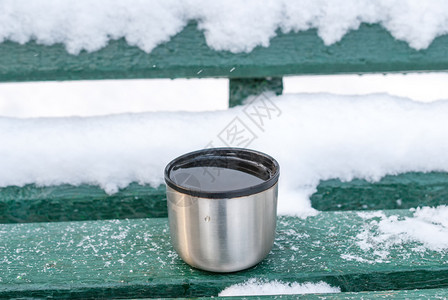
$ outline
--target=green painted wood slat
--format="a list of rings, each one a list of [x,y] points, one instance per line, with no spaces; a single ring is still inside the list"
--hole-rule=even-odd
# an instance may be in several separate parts
[[[83,52],[76,56],[68,54],[63,45],[59,44],[51,46],[39,45],[33,42],[22,45],[7,41],[0,44],[0,81],[24,81],[147,78],[195,78],[212,77],[245,78],[280,77],[287,75],[379,72],[432,71],[448,70],[448,58],[446,51],[448,44],[448,35],[437,37],[428,49],[419,51],[409,48],[405,42],[397,41],[379,25],[361,25],[359,29],[348,33],[341,41],[330,46],[325,46],[314,30],[297,33],[284,34],[279,32],[277,36],[272,39],[268,48],[258,47],[249,53],[233,53],[226,51],[214,51],[207,46],[202,32],[198,31],[196,24],[192,23],[166,43],[160,45],[148,54],[136,47],[130,46],[122,39],[109,42],[107,47],[92,53]]]
[[[401,209],[405,209],[422,206],[435,206],[448,204],[448,173],[436,172],[425,173],[411,172],[403,174],[385,176],[380,181],[372,183],[365,180],[357,179],[347,182],[342,182],[337,179],[323,181],[318,185],[317,190],[311,197],[312,206],[317,209],[326,211],[349,210]]]
[[[108,195],[99,187],[86,185],[76,186],[65,185],[48,187],[38,187],[31,185],[23,187],[12,187],[0,188],[0,223],[44,222],[67,221],[72,221],[153,217],[167,217],[165,185],[155,188],[133,184],[113,195]],[[312,206],[317,209],[325,211],[338,210],[406,209],[421,206],[433,206],[448,204],[448,173],[435,173],[409,173],[386,177],[376,183],[372,183],[358,179],[348,182],[341,182],[337,180],[324,181],[318,187],[316,193],[311,196]]]
[[[238,105],[242,105],[244,100],[248,97],[253,95],[257,96],[267,92],[271,92],[277,95],[281,95],[283,91],[283,82],[282,78],[273,77],[275,78],[234,78],[229,80],[229,107],[233,107]]]
[[[356,244],[358,234],[365,229],[375,233],[375,228],[364,228],[366,221],[355,212],[323,212],[316,216],[305,219],[282,217],[278,219],[277,237],[272,251],[264,261],[249,270],[227,274],[215,274],[194,269],[182,262],[170,245],[168,225],[166,218],[77,222],[13,224],[0,224],[0,297],[54,297],[67,298],[182,297],[215,296],[223,289],[233,284],[244,282],[251,277],[263,280],[280,280],[286,282],[315,282],[324,281],[333,286],[338,286],[345,292],[432,288],[448,288],[448,270],[447,251],[413,251],[421,244],[409,242],[391,248],[389,257],[373,263],[367,263],[375,260],[374,249],[365,251]],[[409,210],[383,211],[387,216],[394,215],[401,217],[413,215]],[[345,255],[358,256],[358,260],[347,260]]]
[[[33,185],[28,185],[23,187],[11,186],[4,188],[0,188],[0,223],[47,222],[83,220],[115,219],[158,217],[167,217],[166,193],[164,185],[154,188],[133,183],[126,188],[121,190],[117,193],[110,195],[106,194],[102,189],[96,186],[85,185],[77,186],[65,185],[46,187],[40,187]]]

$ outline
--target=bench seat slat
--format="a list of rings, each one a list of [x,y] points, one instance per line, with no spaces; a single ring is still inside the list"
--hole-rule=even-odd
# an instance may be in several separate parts
[[[338,286],[345,292],[352,292],[376,290],[431,288],[448,287],[448,270],[447,253],[434,251],[416,252],[417,243],[409,242],[390,250],[390,260],[381,262],[368,263],[375,258],[371,251],[361,250],[356,244],[357,236],[363,229],[365,221],[357,212],[324,212],[304,220],[292,217],[281,217],[278,221],[278,234],[273,250],[263,262],[249,270],[228,274],[214,274],[193,269],[181,261],[170,245],[168,225],[166,218],[52,223],[0,224],[0,297],[68,297],[72,298],[107,297],[171,297],[216,296],[218,292],[233,284],[240,283],[252,278],[290,282],[318,282],[322,280],[333,286]],[[386,215],[408,216],[412,213],[407,210],[384,211]],[[358,257],[358,259],[349,259],[345,257]]]
[[[31,42],[24,45],[7,41],[0,44],[0,81],[34,81],[57,80],[107,79],[158,78],[191,78],[214,77],[241,78],[281,77],[285,75],[308,74],[360,73],[373,72],[440,71],[448,69],[448,57],[446,53],[448,42],[448,35],[437,37],[428,49],[417,51],[411,48],[404,42],[395,40],[385,29],[378,25],[361,25],[358,30],[349,32],[340,42],[326,47],[314,30],[285,34],[280,33],[271,40],[268,48],[258,47],[249,53],[233,53],[226,51],[215,51],[207,46],[203,33],[197,30],[196,24],[191,23],[180,33],[164,44],[160,45],[148,54],[136,47],[130,46],[123,40],[110,41],[107,47],[92,53],[82,52],[77,56],[68,54],[62,44],[47,46]]]

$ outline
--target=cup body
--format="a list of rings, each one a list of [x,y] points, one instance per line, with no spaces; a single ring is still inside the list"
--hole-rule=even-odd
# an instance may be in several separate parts
[[[275,236],[277,207],[277,195],[278,185],[276,184],[264,192],[242,197],[223,199],[200,198],[180,193],[167,186],[169,226],[173,246],[182,259],[191,266],[208,271],[219,272],[232,272],[242,270],[255,265],[266,257],[272,248]]]
[[[215,148],[188,153],[172,161],[165,169],[165,180],[167,184],[167,198],[169,225],[172,245],[183,260],[193,267],[214,272],[233,272],[252,267],[265,258],[272,248],[275,239],[279,169],[278,163],[271,157],[258,151],[236,148]],[[210,178],[202,176],[213,167],[220,168],[221,173],[209,183]],[[205,168],[203,173],[201,168]]]

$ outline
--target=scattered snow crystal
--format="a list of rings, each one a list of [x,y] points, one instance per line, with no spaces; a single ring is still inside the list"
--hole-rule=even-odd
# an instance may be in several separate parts
[[[411,172],[448,171],[448,100],[425,104],[386,95],[354,96],[338,96],[326,94],[297,94],[274,97],[270,99],[282,113],[265,118],[262,130],[245,114],[247,107],[242,106],[223,111],[207,112],[161,112],[115,115],[99,117],[45,118],[23,119],[0,117],[0,187],[35,183],[42,186],[65,184],[89,184],[98,185],[111,194],[133,182],[157,186],[163,182],[163,170],[168,162],[181,154],[204,148],[211,143],[215,146],[247,146],[217,137],[237,118],[257,136],[247,147],[262,151],[273,156],[279,161],[281,168],[278,214],[306,215],[316,211],[311,208],[309,197],[315,190],[320,180],[339,178],[346,181],[356,177],[374,181],[388,174]]]
[[[253,278],[243,283],[230,286],[219,293],[219,297],[228,296],[243,296],[266,295],[296,294],[325,293],[337,293],[341,292],[340,288],[331,286],[324,282],[313,283],[309,282],[305,283],[284,283],[280,281],[264,281],[254,278]]]
[[[369,213],[358,213],[361,217],[368,220],[364,230],[357,235],[357,244],[362,250],[366,251],[373,250],[374,258],[373,262],[381,262],[390,259],[389,255],[391,248],[412,242],[422,243],[422,246],[418,246],[413,250],[419,252],[427,249],[435,251],[448,251],[448,206],[443,205],[436,208],[425,207],[410,210],[415,212],[412,217],[407,217],[400,219],[394,215],[387,217],[383,212]],[[341,257],[348,260],[361,260],[349,254],[345,254]]]
[[[229,50],[233,52],[250,51],[257,46],[268,46],[271,38],[275,36],[278,29],[284,32],[301,31],[316,28],[319,35],[327,45],[337,42],[350,30],[356,30],[361,23],[378,23],[390,31],[395,38],[408,42],[412,48],[423,49],[429,46],[433,39],[448,32],[448,0],[430,1],[406,0],[391,1],[385,0],[345,0],[341,1],[323,0],[307,1],[274,0],[264,1],[249,0],[243,2],[235,0],[228,1],[184,0],[67,0],[63,1],[39,0],[0,0],[0,41],[9,40],[24,43],[34,39],[39,43],[48,45],[58,43],[64,43],[69,53],[76,54],[83,50],[94,51],[106,46],[109,40],[123,38],[131,45],[135,45],[148,52],[181,31],[190,20],[198,21],[198,28],[204,31],[207,43],[212,48],[218,50]]]

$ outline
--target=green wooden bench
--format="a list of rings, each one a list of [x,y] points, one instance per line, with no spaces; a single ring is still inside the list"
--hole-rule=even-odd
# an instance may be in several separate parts
[[[395,215],[399,218],[410,216],[409,208],[425,205],[448,204],[448,173],[425,173],[411,173],[385,177],[377,183],[355,180],[348,182],[333,180],[322,182],[311,199],[313,206],[324,212],[304,220],[292,217],[279,217],[277,238],[273,250],[263,262],[249,270],[228,274],[214,274],[190,268],[176,254],[170,244],[167,222],[165,186],[155,188],[134,183],[113,195],[108,195],[98,187],[88,185],[40,187],[30,185],[23,187],[10,186],[0,189],[0,259],[0,298],[43,298],[47,297],[80,298],[208,297],[215,296],[226,287],[254,278],[287,282],[324,282],[341,288],[342,294],[308,295],[304,299],[357,299],[365,297],[382,298],[400,297],[417,298],[448,297],[448,265],[445,252],[427,251],[423,254],[413,251],[416,243],[405,243],[390,250],[390,262],[377,262],[373,248],[365,252],[356,246],[361,232],[375,236],[377,227],[365,225],[378,217],[365,217],[360,211],[381,210],[385,217]],[[325,46],[314,30],[299,33],[280,34],[272,40],[269,48],[258,47],[250,53],[217,52],[208,48],[202,34],[192,22],[180,33],[148,54],[137,48],[128,46],[124,40],[113,41],[104,49],[91,53],[83,52],[77,56],[69,55],[62,45],[44,46],[32,42],[22,45],[7,41],[0,44],[0,81],[75,80],[85,79],[178,78],[229,77],[229,106],[239,105],[245,97],[268,90],[282,94],[282,75],[384,72],[435,71],[448,69],[448,36],[438,37],[426,51],[416,51],[395,39],[378,25],[363,25],[332,46]]]

